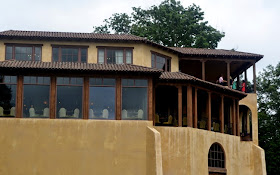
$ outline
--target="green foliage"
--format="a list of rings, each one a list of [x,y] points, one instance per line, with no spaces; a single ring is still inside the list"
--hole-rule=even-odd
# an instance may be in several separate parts
[[[133,11],[130,16],[126,13],[114,14],[108,19],[104,19],[104,25],[94,27],[94,32],[101,33],[107,33],[112,32],[118,34],[132,34],[143,37],[166,46],[183,47],[208,48],[216,48],[219,42],[224,35],[224,33],[217,30],[208,24],[208,22],[204,20],[204,13],[199,6],[194,4],[186,8],[181,5],[180,1],[172,0],[165,0],[158,6],[152,6],[146,10],[139,7],[132,7]]]
[[[279,169],[280,161],[280,62],[275,66],[270,65],[261,73],[257,79],[258,102],[259,130],[259,139],[260,145],[265,151],[267,171],[268,175],[280,174],[280,167]]]

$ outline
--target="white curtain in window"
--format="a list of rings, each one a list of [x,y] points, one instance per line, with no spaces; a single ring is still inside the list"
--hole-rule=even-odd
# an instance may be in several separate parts
[[[123,62],[123,51],[115,51],[116,60],[116,64],[122,64]]]

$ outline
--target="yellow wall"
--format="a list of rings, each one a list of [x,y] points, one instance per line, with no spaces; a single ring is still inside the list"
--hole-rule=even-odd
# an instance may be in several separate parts
[[[0,175],[50,175],[86,175],[90,174],[115,175],[176,175],[204,175],[208,173],[208,152],[211,145],[215,142],[220,143],[225,150],[227,175],[266,175],[265,163],[263,150],[251,142],[241,142],[239,137],[197,129],[186,127],[153,127],[151,121],[125,121],[58,119],[10,119],[0,118]]]
[[[216,142],[221,144],[225,151],[227,175],[266,175],[265,166],[264,153],[261,148],[253,149],[254,145],[255,146],[253,142],[244,142],[240,141],[240,137],[203,130],[191,128],[167,127],[154,127],[161,133],[161,144],[162,158],[163,174],[168,175],[177,174],[204,175],[208,174],[208,152],[211,145]],[[258,169],[259,168],[263,171],[254,171],[254,169]]]
[[[257,146],[258,144],[258,120],[257,103],[257,94],[253,93],[251,93],[247,94],[247,97],[243,98],[239,103],[239,105],[244,105],[248,107],[251,110],[252,114],[252,132],[253,136],[252,136],[253,141]],[[239,121],[242,122],[241,116],[238,117],[240,117]],[[241,128],[241,123],[240,126]]]
[[[138,43],[133,44],[127,43],[128,44],[122,43],[104,43],[82,42],[67,42],[45,41],[32,41],[12,40],[4,40],[0,41],[0,61],[6,60],[5,59],[5,47],[4,43],[15,43],[36,44],[43,44],[42,51],[42,61],[46,62],[50,62],[52,57],[52,44],[63,45],[80,45],[89,46],[88,51],[88,63],[97,63],[97,50],[96,46],[103,46],[124,47],[134,47],[133,52],[133,64],[142,66],[151,67],[151,51],[154,51],[163,54],[172,58],[171,61],[171,72],[175,72],[179,70],[178,61],[178,56],[169,52],[164,51],[155,47],[145,44]]]

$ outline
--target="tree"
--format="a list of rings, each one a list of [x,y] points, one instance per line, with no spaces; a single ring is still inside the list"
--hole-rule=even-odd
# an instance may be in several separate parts
[[[152,6],[146,10],[139,7],[133,7],[133,12],[129,15],[125,13],[118,13],[114,14],[108,19],[104,19],[104,25],[94,27],[94,32],[101,33],[110,33],[110,32],[118,34],[131,34],[143,37],[160,44],[171,47],[185,47],[208,48],[216,48],[219,42],[224,35],[224,33],[217,30],[208,24],[208,22],[204,20],[204,13],[199,6],[193,4],[186,8],[181,5],[180,1],[172,0],[165,0],[158,6]]]
[[[280,174],[280,167],[279,169],[280,161],[280,62],[275,66],[270,65],[264,69],[257,79],[258,102],[259,130],[259,143],[262,148],[264,148],[265,152],[267,171],[268,175]]]

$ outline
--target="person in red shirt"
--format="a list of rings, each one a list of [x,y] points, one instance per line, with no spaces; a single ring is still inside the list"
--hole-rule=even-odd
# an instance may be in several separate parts
[[[245,86],[246,87],[245,81],[244,79],[242,82],[242,90],[241,88],[242,92],[245,92],[246,90]]]

